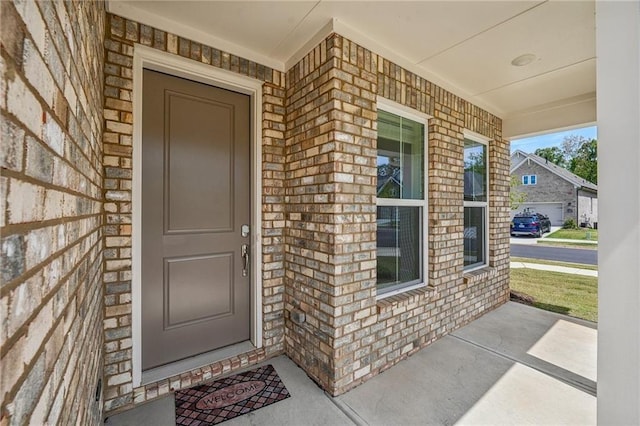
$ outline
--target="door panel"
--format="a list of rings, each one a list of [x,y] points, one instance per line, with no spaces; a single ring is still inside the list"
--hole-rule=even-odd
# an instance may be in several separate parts
[[[164,325],[165,329],[178,327],[231,314],[233,313],[233,289],[231,285],[233,270],[233,253],[224,253],[215,255],[173,259],[165,259],[164,288]],[[184,297],[185,293],[190,297]]]
[[[189,96],[171,91],[165,91],[165,132],[168,136],[166,142],[165,170],[167,174],[165,192],[165,204],[166,231],[170,233],[184,231],[192,232],[221,231],[231,232],[234,205],[233,200],[233,112],[233,105],[216,102],[201,97]],[[207,135],[217,135],[213,139]]]
[[[240,234],[241,224],[250,224],[250,98],[245,95],[145,69],[143,76],[142,209],[142,366],[144,370],[250,339],[250,280],[242,274],[243,263],[241,246],[250,242]]]

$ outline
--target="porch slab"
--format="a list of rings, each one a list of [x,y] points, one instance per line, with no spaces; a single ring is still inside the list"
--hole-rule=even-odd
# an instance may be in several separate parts
[[[583,425],[596,424],[595,369],[596,330],[594,324],[510,302],[428,347],[357,388],[334,399],[361,424],[377,425],[406,424],[538,425],[543,424],[566,425],[578,424]]]
[[[510,302],[435,343],[349,392],[336,398],[329,397],[290,360],[283,356],[264,362],[273,364],[292,395],[289,399],[226,422],[225,425],[275,424],[283,425],[360,424],[380,425],[397,424],[524,424],[588,425],[596,423],[596,345],[597,333],[595,324]],[[174,425],[174,399],[172,395],[109,418],[106,425]]]
[[[279,425],[353,425],[352,421],[333,402],[295,363],[285,356],[280,356],[261,363],[260,365],[272,364],[290,393],[291,397],[260,409],[224,422],[224,426]],[[108,426],[175,426],[175,401],[173,393],[165,397],[147,403],[128,411],[109,417],[104,423]],[[255,369],[255,365],[248,369]]]

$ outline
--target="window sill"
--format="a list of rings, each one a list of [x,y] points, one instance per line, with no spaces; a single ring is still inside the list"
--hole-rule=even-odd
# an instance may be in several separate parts
[[[466,285],[477,283],[494,277],[495,277],[497,273],[497,269],[489,266],[485,266],[471,271],[465,271],[463,274],[463,280]]]
[[[427,285],[419,288],[410,290],[397,294],[391,295],[381,299],[378,299],[376,304],[378,314],[390,313],[399,309],[405,308],[409,305],[420,302],[425,302],[432,298],[436,293],[434,288]]]

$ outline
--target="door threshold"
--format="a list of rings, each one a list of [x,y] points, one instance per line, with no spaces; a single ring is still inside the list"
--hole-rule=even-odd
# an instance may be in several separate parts
[[[174,376],[197,369],[234,356],[254,350],[255,346],[249,341],[245,341],[219,349],[181,360],[165,365],[146,370],[142,372],[142,376],[141,385],[147,385]]]

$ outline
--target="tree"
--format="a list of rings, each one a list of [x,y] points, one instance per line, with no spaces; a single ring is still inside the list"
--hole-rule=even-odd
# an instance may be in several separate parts
[[[569,170],[573,173],[583,178],[592,183],[597,184],[597,140],[593,139],[592,140],[583,142],[577,150],[575,154],[572,158],[569,164]]]
[[[572,158],[574,158],[579,148],[586,142],[589,140],[580,135],[570,135],[563,138],[562,149],[566,163],[568,164]]]
[[[526,199],[527,194],[516,189],[520,184],[520,182],[517,176],[511,176],[510,185],[510,194],[509,192],[510,200],[510,206],[511,210],[517,210],[520,206]]]
[[[566,166],[565,165],[565,155],[562,149],[556,146],[551,147],[543,148],[537,148],[534,154],[546,159],[547,160],[562,167]]]

